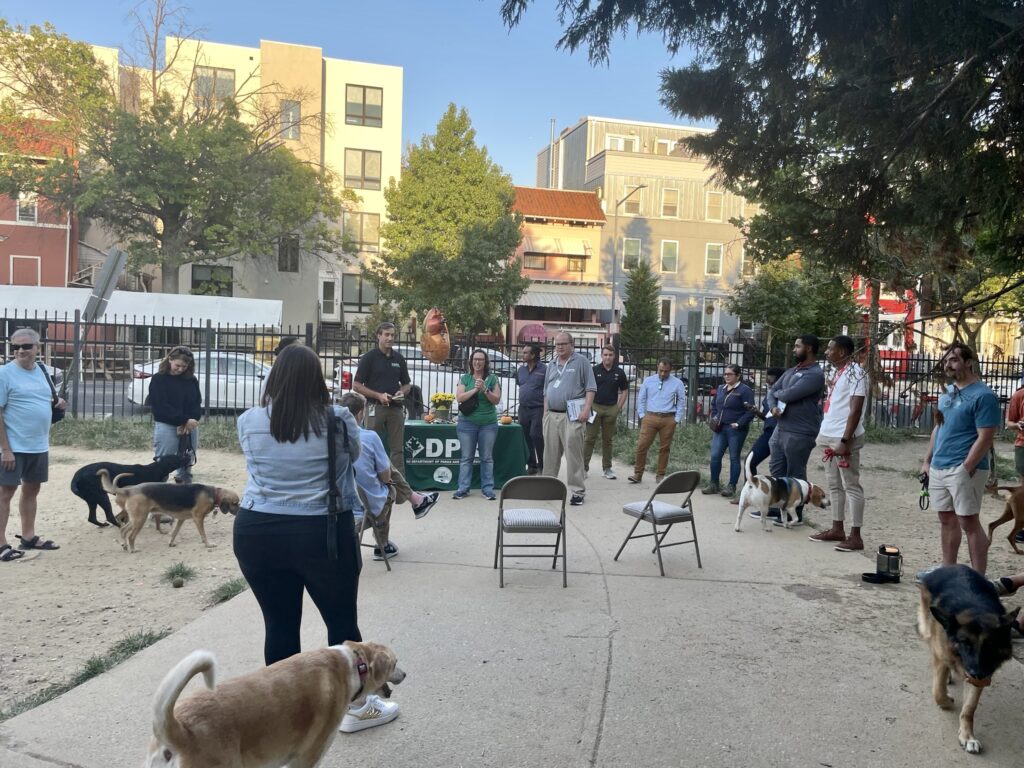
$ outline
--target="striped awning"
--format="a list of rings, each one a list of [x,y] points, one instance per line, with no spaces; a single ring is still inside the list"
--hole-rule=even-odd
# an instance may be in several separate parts
[[[611,295],[610,288],[565,284],[553,284],[533,283],[516,303],[520,306],[526,306],[572,309],[611,310]],[[621,311],[624,307],[620,296],[616,296],[616,308]]]
[[[556,255],[580,257],[586,257],[592,254],[592,246],[585,240],[576,238],[534,237],[524,237],[523,244],[523,252],[550,255]]]

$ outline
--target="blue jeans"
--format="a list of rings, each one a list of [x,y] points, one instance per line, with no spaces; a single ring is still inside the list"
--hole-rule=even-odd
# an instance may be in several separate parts
[[[154,458],[165,456],[174,456],[179,454],[180,437],[177,433],[175,426],[155,421],[153,438]],[[191,467],[183,467],[176,471],[176,476],[182,483],[192,483]],[[198,445],[198,428],[190,434],[192,451],[196,452]]]
[[[499,427],[496,422],[482,426],[465,419],[459,419],[456,426],[461,452],[458,486],[459,493],[467,493],[471,488],[474,458],[479,447],[481,488],[484,495],[494,495],[494,470],[493,451]]]
[[[757,470],[759,465],[762,461],[770,456],[770,439],[775,427],[771,426],[764,430],[755,442],[751,450],[752,457],[750,461],[752,474],[757,474]]]
[[[715,485],[719,484],[722,467],[722,458],[728,446],[730,461],[730,485],[736,486],[739,480],[741,468],[741,451],[750,427],[734,428],[724,424],[722,429],[713,435],[711,446],[710,473],[710,482]]]

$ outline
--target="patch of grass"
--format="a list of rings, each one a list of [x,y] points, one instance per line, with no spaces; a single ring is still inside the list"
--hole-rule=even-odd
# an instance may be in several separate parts
[[[170,583],[176,578],[180,578],[187,581],[195,577],[197,573],[195,569],[179,561],[166,569],[162,577],[163,581]]]
[[[897,444],[912,440],[919,440],[919,436],[923,434],[927,437],[927,433],[922,433],[912,428],[895,428],[873,424],[867,424],[865,427],[865,440],[866,444]]]
[[[1016,484],[1019,479],[1013,456],[1004,456],[997,452],[995,456],[995,461],[996,477],[1001,479],[1001,484]]]
[[[248,585],[244,578],[238,577],[225,582],[220,585],[211,591],[209,605],[212,606],[226,602],[241,593],[248,589]]]
[[[24,698],[16,700],[9,708],[0,712],[0,723],[41,705],[71,690],[81,684],[111,669],[147,647],[155,643],[169,634],[169,629],[156,632],[148,631],[130,634],[118,641],[104,655],[91,657],[84,665],[82,669],[66,682],[51,685]]]
[[[674,435],[667,473],[684,470],[698,470],[706,478],[710,459],[710,450],[712,433],[709,427],[703,424],[684,424],[677,427]],[[613,452],[616,458],[629,466],[633,466],[640,429],[627,429],[621,424],[616,432],[613,444]],[[652,474],[656,471],[659,443],[656,437],[648,453],[646,472]],[[741,453],[744,457],[761,433],[759,424],[751,427]],[[595,453],[600,450],[597,446]]]
[[[151,452],[153,444],[153,426],[151,421],[143,422],[120,419],[79,419],[66,418],[51,429],[50,445],[129,453],[134,451]],[[240,453],[241,449],[238,442],[235,418],[218,416],[200,421],[200,449],[219,450]]]

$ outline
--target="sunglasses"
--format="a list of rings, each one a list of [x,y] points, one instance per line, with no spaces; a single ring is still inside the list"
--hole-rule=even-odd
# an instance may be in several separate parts
[[[24,343],[22,344],[11,344],[11,349],[14,351],[25,350],[29,350],[33,349],[36,345],[35,343]]]

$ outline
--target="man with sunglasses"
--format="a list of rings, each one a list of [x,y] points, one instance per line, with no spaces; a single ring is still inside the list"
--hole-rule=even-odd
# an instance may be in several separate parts
[[[686,389],[682,381],[671,375],[673,365],[668,357],[659,360],[656,374],[647,377],[642,384],[637,399],[637,413],[642,422],[636,452],[634,474],[627,478],[630,483],[640,483],[647,463],[647,455],[656,435],[659,439],[659,453],[655,479],[658,483],[665,477],[673,437],[676,427],[682,422],[686,406]]]
[[[36,361],[39,349],[39,334],[32,329],[22,328],[15,331],[10,340],[14,360],[0,367],[0,493],[0,562],[10,562],[20,558],[26,550],[59,550],[57,544],[38,535],[35,530],[37,499],[42,484],[48,480],[48,454],[52,407],[65,408],[65,402],[60,398],[55,402],[47,372]],[[22,492],[19,501],[21,529],[19,549],[14,549],[6,537],[6,532],[12,498],[20,486]]]

